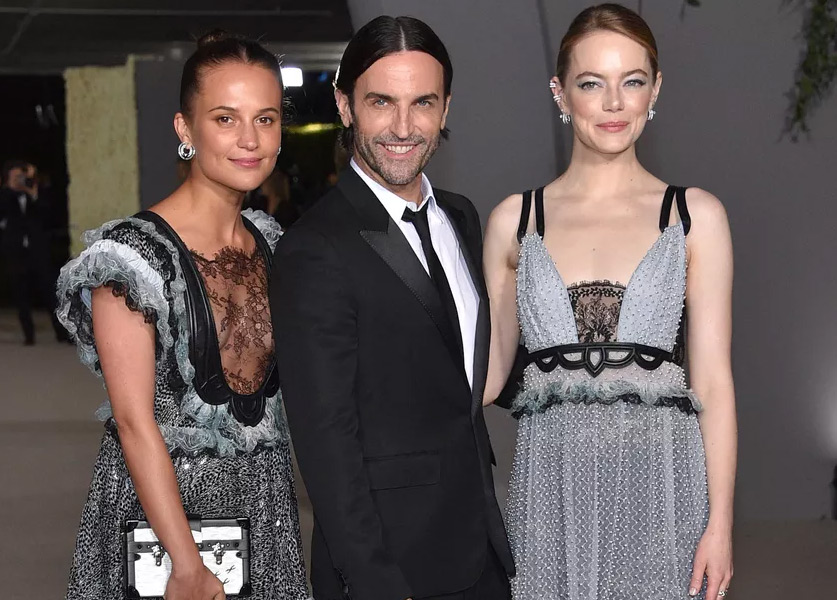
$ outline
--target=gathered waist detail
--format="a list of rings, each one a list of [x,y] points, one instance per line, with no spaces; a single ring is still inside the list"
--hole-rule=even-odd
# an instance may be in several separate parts
[[[658,382],[640,382],[624,380],[602,380],[588,379],[579,381],[557,380],[538,382],[533,385],[527,385],[518,393],[511,407],[512,416],[519,419],[523,416],[546,412],[550,408],[563,404],[589,405],[596,404],[611,405],[620,402],[651,407],[674,408],[686,414],[698,414],[703,408],[692,390],[680,385],[674,385]]]

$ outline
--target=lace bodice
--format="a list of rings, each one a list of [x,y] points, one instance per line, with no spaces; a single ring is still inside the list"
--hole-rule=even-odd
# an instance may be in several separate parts
[[[203,278],[213,311],[222,365],[227,383],[235,392],[245,395],[255,393],[261,385],[273,352],[272,328],[268,302],[268,277],[264,258],[257,248],[249,254],[239,248],[223,247],[211,260],[194,251],[191,253]]]
[[[654,347],[682,358],[682,324],[686,287],[686,235],[689,224],[682,221],[672,225],[662,218],[660,234],[637,266],[625,286],[603,281],[566,286],[543,240],[543,209],[536,203],[537,229],[527,233],[528,210],[524,212],[519,232],[520,250],[517,274],[517,300],[522,342],[530,353],[566,344],[613,342],[631,343]],[[673,362],[664,362],[658,369],[646,370],[635,364],[618,369],[606,369],[595,377],[584,370],[574,371],[558,368],[545,372],[533,363],[525,369],[522,390],[513,403],[513,414],[538,412],[568,399],[607,403],[626,397],[656,406],[662,398],[688,398],[696,411],[700,405],[687,386],[683,367]]]
[[[604,281],[574,283],[567,288],[577,327],[579,342],[583,343],[604,342],[612,342],[616,341],[621,304],[625,289],[623,285]]]
[[[252,452],[260,447],[274,446],[288,437],[279,394],[267,399],[264,417],[255,425],[244,425],[234,417],[227,404],[206,404],[195,389],[195,368],[190,359],[190,322],[186,285],[181,268],[179,250],[150,222],[136,217],[112,221],[85,234],[86,249],[62,269],[57,285],[58,317],[74,338],[81,360],[100,376],[101,372],[92,326],[90,290],[105,285],[124,298],[129,308],[141,312],[156,328],[155,419],[171,452],[192,455],[198,452],[208,452],[223,456]],[[249,395],[259,389],[274,351],[267,298],[268,275],[264,256],[259,250],[251,255],[226,248],[211,259],[192,255],[205,282],[215,322],[225,379],[233,391]],[[274,220],[261,212],[244,211],[243,215],[258,228],[272,251],[282,231]],[[97,413],[105,421],[112,415],[108,402]]]

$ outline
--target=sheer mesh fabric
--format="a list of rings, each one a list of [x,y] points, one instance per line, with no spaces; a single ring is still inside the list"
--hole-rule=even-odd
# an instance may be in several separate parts
[[[204,280],[213,311],[222,365],[228,385],[239,394],[247,395],[257,392],[262,383],[269,363],[273,354],[273,341],[267,291],[268,279],[265,260],[258,248],[249,254],[241,249],[229,246],[218,251],[211,260],[194,251],[190,251]]]

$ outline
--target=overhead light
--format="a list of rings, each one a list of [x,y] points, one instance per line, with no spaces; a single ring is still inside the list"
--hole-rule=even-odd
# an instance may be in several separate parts
[[[303,84],[303,73],[301,68],[295,67],[282,67],[281,69],[282,79],[285,87],[301,87]]]

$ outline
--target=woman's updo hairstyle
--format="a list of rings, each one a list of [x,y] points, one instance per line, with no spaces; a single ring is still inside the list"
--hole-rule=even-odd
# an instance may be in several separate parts
[[[648,25],[642,17],[634,11],[619,4],[608,3],[590,7],[578,14],[571,24],[561,43],[557,59],[556,74],[563,87],[574,46],[583,38],[598,31],[608,31],[621,34],[633,40],[645,48],[648,53],[652,69],[651,78],[655,80],[658,70],[658,52],[655,38]]]
[[[202,36],[197,43],[197,48],[184,65],[181,81],[180,94],[180,110],[187,117],[191,115],[191,107],[194,96],[200,92],[201,78],[205,71],[228,62],[238,62],[262,67],[274,73],[281,87],[283,86],[279,60],[261,45],[252,40],[217,29]]]

